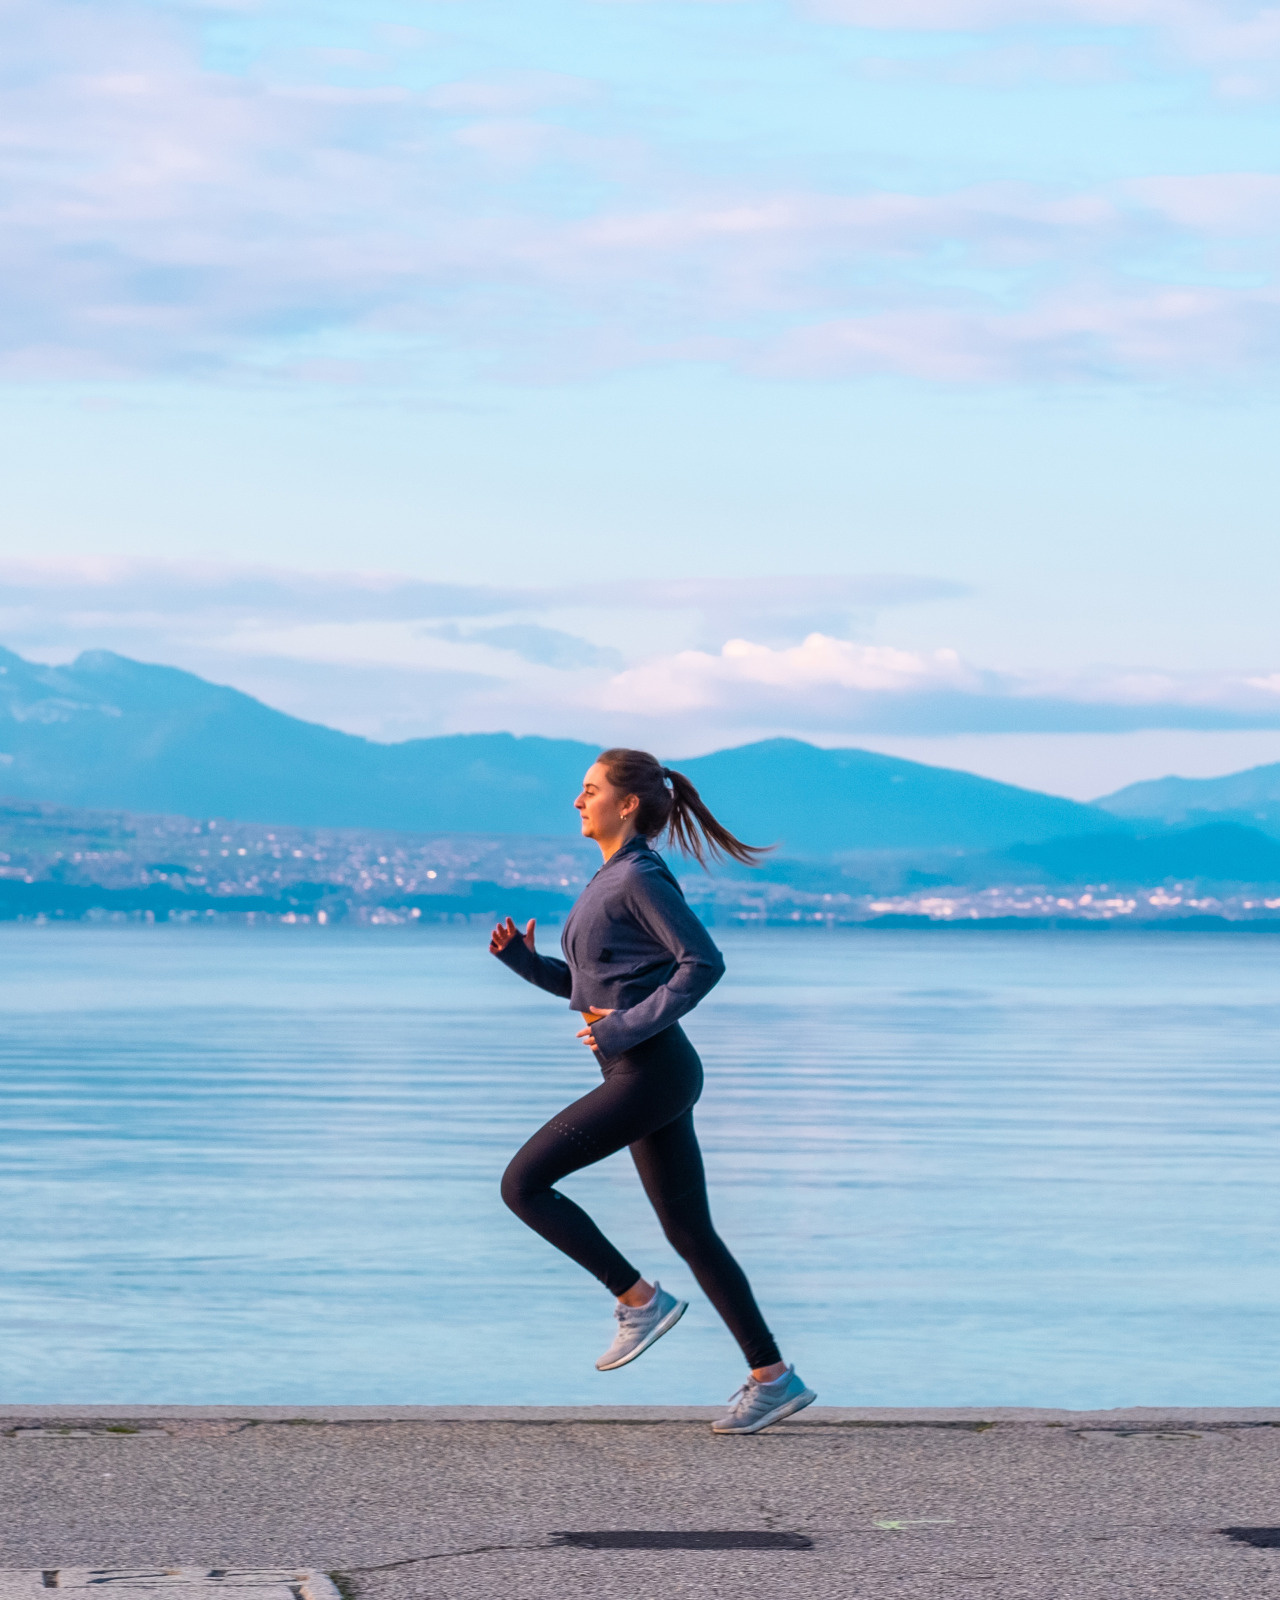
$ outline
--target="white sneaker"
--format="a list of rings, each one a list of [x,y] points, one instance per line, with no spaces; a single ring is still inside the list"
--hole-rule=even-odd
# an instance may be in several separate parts
[[[793,1366],[782,1377],[772,1383],[765,1384],[751,1378],[731,1397],[729,1413],[712,1423],[712,1431],[724,1434],[752,1434],[787,1418],[813,1402],[817,1397],[799,1378]]]
[[[613,1344],[595,1364],[598,1371],[614,1370],[637,1358],[677,1323],[687,1309],[688,1302],[676,1299],[655,1282],[655,1293],[649,1304],[639,1308],[629,1307],[619,1302],[614,1312],[619,1324]]]

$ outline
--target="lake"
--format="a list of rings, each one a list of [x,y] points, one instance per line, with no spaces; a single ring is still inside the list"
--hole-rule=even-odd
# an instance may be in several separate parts
[[[503,1209],[497,1183],[509,1154],[547,1117],[599,1079],[571,1013],[491,960],[481,929],[171,927],[0,925],[0,1398],[9,1402],[326,1403],[718,1403],[741,1381],[738,1351],[699,1294],[678,1330],[629,1368],[601,1376],[592,1363],[611,1338],[610,1297]],[[1261,935],[797,929],[717,930],[729,975],[686,1025],[708,1068],[698,1117],[719,1228],[745,1265],[784,1351],[826,1403],[852,1405],[1280,1405],[1280,991],[1280,941]],[[564,1184],[648,1275],[688,1294],[693,1280],[662,1239],[625,1154]]]

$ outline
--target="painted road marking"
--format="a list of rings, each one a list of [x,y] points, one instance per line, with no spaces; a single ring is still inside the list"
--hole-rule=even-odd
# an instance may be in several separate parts
[[[80,1600],[89,1600],[90,1592],[105,1596],[114,1592],[145,1593],[146,1600],[197,1600],[196,1591],[223,1594],[227,1600],[340,1600],[339,1592],[326,1573],[308,1568],[226,1568],[138,1566],[127,1568],[82,1568],[0,1569],[0,1600],[52,1600],[49,1590],[80,1591]]]

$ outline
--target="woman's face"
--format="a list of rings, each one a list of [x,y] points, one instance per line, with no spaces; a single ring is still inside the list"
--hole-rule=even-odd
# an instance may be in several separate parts
[[[598,840],[611,840],[629,831],[639,806],[638,796],[620,791],[611,783],[606,768],[598,762],[590,767],[584,777],[582,791],[574,803],[580,814],[582,836]]]

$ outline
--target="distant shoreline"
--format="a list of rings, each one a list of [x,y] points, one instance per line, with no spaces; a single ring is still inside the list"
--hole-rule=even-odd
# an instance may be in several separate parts
[[[1199,934],[1208,933],[1280,935],[1280,918],[1237,919],[1209,916],[1142,918],[931,917],[888,913],[875,918],[855,920],[812,918],[803,920],[729,916],[707,922],[714,931],[931,932],[1059,932],[1147,934]],[[186,927],[221,928],[310,928],[327,933],[339,930],[438,930],[448,928],[465,933],[489,927],[498,912],[455,914],[452,918],[350,917],[332,919],[292,913],[234,912],[179,914],[168,918],[137,912],[80,916],[36,915],[0,916],[0,929],[66,927],[109,928]],[[559,929],[564,919],[552,916],[538,919],[542,928]]]
[[[1250,920],[1208,916],[1160,919],[1087,918],[1030,918],[1008,917],[978,918],[933,918],[904,915],[887,915],[858,923],[841,923],[841,927],[875,929],[983,929],[995,931],[1110,931],[1175,933],[1182,932],[1223,932],[1280,933],[1280,918]]]

